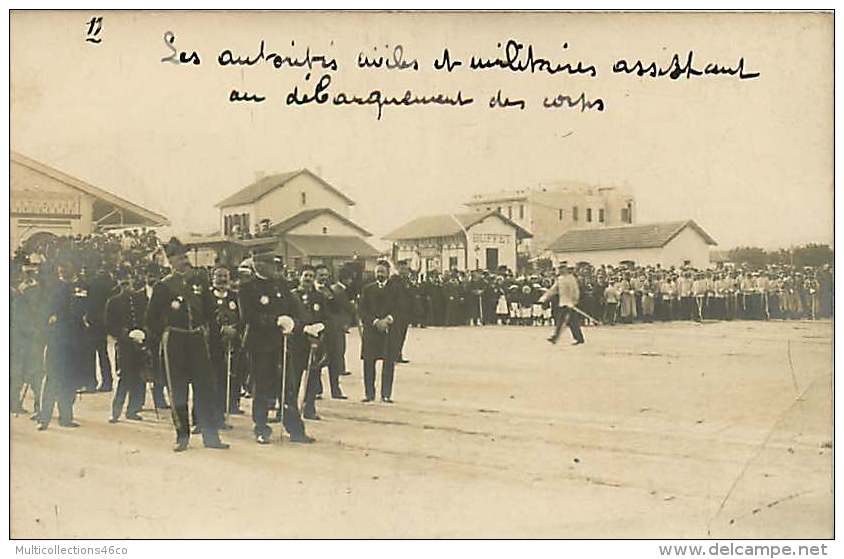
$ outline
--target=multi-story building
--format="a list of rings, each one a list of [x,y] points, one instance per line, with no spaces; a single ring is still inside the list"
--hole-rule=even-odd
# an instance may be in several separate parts
[[[380,253],[364,240],[370,233],[349,218],[350,209],[356,202],[307,168],[290,172],[256,177],[256,181],[234,193],[217,204],[220,217],[220,232],[214,236],[188,239],[186,243],[193,248],[197,255],[202,252],[204,261],[235,262],[252,249],[261,246],[283,257],[286,264],[297,267],[305,263],[314,264],[323,263],[333,266],[358,258],[370,263]]]
[[[570,182],[555,182],[540,185],[536,187],[474,195],[465,205],[477,213],[497,211],[534,235],[522,244],[522,248],[534,256],[544,253],[552,242],[569,230],[634,224],[636,210],[633,196],[615,187],[599,187]]]

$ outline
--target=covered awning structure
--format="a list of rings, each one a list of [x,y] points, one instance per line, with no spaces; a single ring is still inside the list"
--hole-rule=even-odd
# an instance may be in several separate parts
[[[75,215],[68,208],[75,209],[77,215],[82,211],[71,192],[74,190],[89,196],[92,202],[91,223],[93,231],[106,231],[112,229],[136,227],[157,227],[170,225],[168,218],[163,215],[148,209],[45,164],[15,152],[11,152],[11,162],[70,187],[70,192],[54,192],[37,188],[13,188],[13,214],[20,215],[30,214],[42,216],[58,212],[63,215]]]
[[[293,235],[286,235],[281,242],[285,244],[291,257],[314,257],[327,258],[348,257],[375,258],[381,253],[360,237],[344,236]]]

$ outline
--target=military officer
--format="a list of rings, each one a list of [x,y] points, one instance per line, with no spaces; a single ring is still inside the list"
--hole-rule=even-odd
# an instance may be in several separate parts
[[[302,375],[306,376],[303,418],[313,420],[319,420],[316,410],[315,402],[318,390],[319,376],[322,362],[325,358],[324,328],[328,318],[327,299],[315,286],[315,268],[306,264],[301,270],[299,286],[291,292],[301,311],[302,329],[293,332],[290,339],[291,359],[291,392],[287,394],[287,406],[297,405]]]
[[[251,362],[252,415],[256,440],[260,444],[270,444],[272,431],[268,424],[268,409],[282,389],[282,364],[287,363],[286,373],[291,372],[289,338],[295,330],[301,330],[303,324],[294,318],[298,314],[295,301],[289,291],[285,290],[277,280],[272,254],[258,254],[251,263],[250,281],[243,285],[239,293],[240,318],[244,325],[243,347],[249,355]],[[314,440],[306,435],[304,424],[296,412],[295,417],[285,415],[284,422],[292,442],[309,443]],[[282,392],[281,405],[284,410],[286,398]]]
[[[130,272],[125,268],[119,268],[116,273],[119,292],[107,300],[104,312],[104,324],[107,334],[115,338],[116,367],[118,374],[118,381],[112,404],[110,423],[117,423],[128,395],[128,406],[126,410],[126,419],[139,421],[144,419],[139,414],[143,405],[145,386],[142,370],[150,365],[150,358],[146,343],[147,337],[144,327],[144,318],[148,301],[144,291],[132,289]]]
[[[146,315],[146,323],[152,340],[159,341],[162,361],[172,404],[172,415],[177,437],[174,451],[181,452],[188,448],[190,436],[188,409],[188,385],[193,387],[197,421],[205,447],[219,449],[230,448],[219,439],[218,423],[214,413],[214,385],[208,350],[209,328],[213,320],[213,300],[207,287],[194,276],[188,275],[191,270],[184,245],[174,237],[165,245],[165,252],[173,272],[155,285]]]
[[[48,317],[47,322],[46,345],[44,357],[46,374],[39,413],[37,419],[39,432],[48,428],[54,409],[58,405],[60,427],[79,427],[73,417],[73,407],[76,391],[80,382],[78,367],[78,350],[85,344],[85,306],[78,301],[81,297],[74,286],[73,265],[70,261],[61,263],[57,267],[57,278],[48,289],[47,297]]]
[[[231,278],[229,269],[223,266],[217,266],[212,273],[213,324],[209,331],[209,349],[211,363],[214,373],[216,402],[215,409],[219,424],[224,429],[229,427],[223,421],[225,415],[239,408],[239,386],[235,368],[241,333],[238,295],[230,288]]]

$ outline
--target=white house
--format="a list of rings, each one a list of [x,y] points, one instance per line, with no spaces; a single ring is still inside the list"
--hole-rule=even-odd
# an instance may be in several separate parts
[[[505,266],[512,270],[517,270],[517,248],[521,241],[531,236],[527,230],[495,211],[484,213],[450,214],[419,217],[383,237],[393,242],[396,260],[409,260],[413,269],[425,274],[433,270],[442,271],[456,269],[465,271],[479,269],[495,270],[500,266]]]
[[[718,244],[695,221],[686,221],[588,229],[570,230],[563,234],[549,246],[551,257],[555,265],[563,261],[573,264],[579,262],[588,262],[594,265],[617,265],[622,262],[632,262],[638,265],[650,265],[677,266],[690,265],[697,268],[707,268],[710,263],[710,247]]]
[[[336,265],[357,258],[372,261],[380,253],[365,241],[372,234],[349,219],[350,209],[356,202],[307,168],[296,171],[264,176],[216,204],[220,212],[220,234],[211,237],[190,239],[188,243],[197,251],[215,252],[215,259],[229,263],[241,258],[258,245],[273,250],[284,257],[284,262],[296,268],[303,263]]]

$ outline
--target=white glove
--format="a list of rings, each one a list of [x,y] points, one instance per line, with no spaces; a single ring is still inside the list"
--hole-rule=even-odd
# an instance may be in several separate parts
[[[135,329],[130,331],[128,335],[129,338],[138,343],[143,343],[146,337],[145,333],[139,329]]]
[[[279,326],[284,334],[290,334],[293,330],[295,325],[294,321],[291,317],[286,315],[282,315],[277,318],[277,326]]]
[[[314,337],[318,337],[320,333],[324,330],[324,325],[321,323],[316,323],[314,324],[308,325],[303,328],[304,332],[309,335]]]

